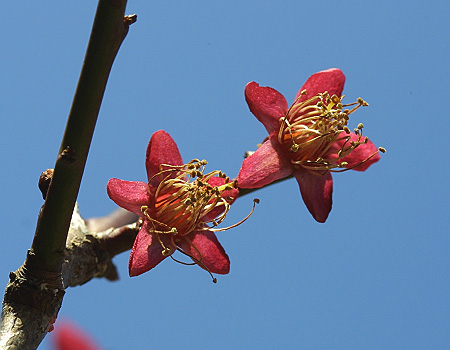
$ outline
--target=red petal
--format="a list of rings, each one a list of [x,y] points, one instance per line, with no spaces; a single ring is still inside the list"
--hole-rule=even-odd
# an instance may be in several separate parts
[[[223,274],[229,273],[230,265],[229,258],[224,249],[219,242],[215,234],[211,231],[194,231],[194,232],[185,237],[189,240],[182,239],[178,244],[184,251],[198,260],[212,273]],[[190,240],[192,244],[187,241]]]
[[[259,188],[269,184],[276,180],[287,177],[292,174],[292,166],[289,159],[283,156],[282,150],[279,147],[277,141],[270,138],[259,147],[256,152],[244,160],[238,176],[238,186],[241,188]]]
[[[146,159],[146,163],[147,175],[149,180],[157,173],[160,171],[160,164],[183,165],[183,161],[177,146],[175,142],[169,134],[163,130],[159,130],[153,134],[147,148]],[[162,179],[162,176],[160,179],[156,179],[151,183],[156,186]]]
[[[85,334],[86,333],[71,323],[65,321],[56,325],[54,333],[54,338],[55,348],[59,350],[77,350],[81,349],[86,350],[100,350],[100,348],[96,345],[92,339]]]
[[[139,275],[150,270],[167,257],[162,255],[163,247],[153,232],[151,232],[151,224],[149,224],[148,220],[145,220],[137,236],[132,248],[129,261],[129,274],[131,277]],[[162,240],[166,248],[170,248],[173,254],[175,248],[165,234],[160,234],[159,236]]]
[[[302,197],[308,209],[315,219],[317,221],[322,223],[325,222],[332,207],[332,202],[333,180],[330,172],[328,172],[324,175],[316,175],[311,173],[304,169],[300,168],[294,174],[299,185]]]
[[[310,76],[303,86],[298,92],[295,98],[297,98],[302,93],[300,92],[306,89],[306,95],[302,96],[298,101],[303,101],[319,93],[323,93],[327,90],[331,97],[333,95],[341,96],[344,87],[345,81],[345,77],[343,73],[340,69],[332,68],[327,70],[321,71]]]
[[[107,188],[107,192],[109,196],[115,203],[124,208],[142,217],[141,206],[149,204],[149,196],[147,192],[147,183],[135,181],[127,181],[113,178],[108,181]]]
[[[365,171],[369,166],[377,162],[380,158],[380,154],[375,152],[379,149],[369,140],[366,144],[362,144],[357,147],[349,154],[341,159],[340,161],[344,161],[348,163],[347,168],[353,168],[353,170],[361,171]],[[345,141],[342,140],[335,143],[330,151],[334,151],[334,158],[336,157],[336,153],[342,146]],[[357,142],[358,140],[358,136],[352,132],[350,135],[350,141]],[[360,165],[356,166],[358,164],[370,157],[372,155],[372,157]],[[333,158],[332,156],[329,158]],[[372,154],[377,153],[374,155]]]
[[[279,119],[284,116],[288,109],[288,106],[286,100],[283,95],[276,90],[269,87],[260,87],[256,82],[249,82],[245,88],[245,97],[250,110],[265,127],[269,134],[279,128]]]

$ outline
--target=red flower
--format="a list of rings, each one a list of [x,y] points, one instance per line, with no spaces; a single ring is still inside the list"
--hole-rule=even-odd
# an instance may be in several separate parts
[[[265,127],[269,134],[267,140],[250,156],[244,160],[238,178],[239,188],[259,188],[279,179],[294,175],[298,183],[303,199],[309,211],[318,222],[325,222],[331,209],[333,182],[331,173],[351,169],[363,171],[379,160],[379,151],[385,152],[382,148],[378,149],[367,138],[362,136],[363,125],[359,124],[353,133],[347,126],[349,115],[361,106],[369,105],[361,99],[351,104],[343,105],[341,96],[346,76],[338,69],[329,69],[312,75],[298,92],[293,104],[289,109],[286,100],[279,92],[269,87],[260,87],[256,82],[250,82],[245,89],[245,97],[251,111]],[[345,108],[354,106],[350,109]]]
[[[228,274],[230,266],[229,258],[218,241],[214,232],[224,230],[212,228],[223,221],[230,207],[231,202],[238,196],[237,184],[219,171],[204,173],[205,161],[194,160],[184,165],[176,144],[169,134],[161,130],[154,133],[147,148],[146,163],[148,182],[138,182],[110,179],[107,185],[108,196],[121,207],[135,213],[142,218],[143,223],[134,243],[129,260],[129,276],[139,275],[151,269],[167,257],[178,251],[190,257],[195,263],[211,273]]]
[[[68,321],[60,322],[55,326],[54,335],[54,346],[55,350],[100,350],[100,348],[96,345],[92,339],[85,334],[86,333]]]

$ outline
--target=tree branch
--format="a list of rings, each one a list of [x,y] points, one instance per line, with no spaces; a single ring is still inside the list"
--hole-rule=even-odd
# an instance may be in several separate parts
[[[35,265],[38,269],[53,271],[60,271],[62,255],[62,249],[66,241],[66,237],[79,188],[97,118],[106,85],[113,62],[120,46],[128,31],[128,24],[124,20],[124,14],[126,1],[100,0],[84,62],[63,138],[56,162],[52,179],[47,193],[46,200],[39,217],[35,235],[31,249],[34,259],[29,258],[26,263]]]
[[[128,31],[128,26],[136,20],[136,16],[124,16],[127,0],[100,0],[98,6],[85,58],[64,134],[45,202],[40,213],[33,242],[24,263],[17,271],[10,273],[10,280],[6,288],[2,309],[0,335],[0,348],[5,349],[35,349],[40,343],[55,320],[63,299],[65,282],[62,277],[62,269],[65,258],[65,249],[67,234],[101,103],[111,68],[116,55]]]
[[[107,216],[101,217],[90,218],[85,221],[90,232],[91,231],[98,232],[103,231],[111,227],[118,227],[133,223],[133,222],[137,221],[139,217],[137,215],[122,208],[118,208]]]
[[[97,232],[89,231],[86,221],[82,219],[76,205],[73,215],[66,244],[65,257],[62,269],[62,277],[65,288],[81,285],[89,281],[94,278],[105,278],[111,281],[117,280],[118,276],[115,265],[112,262],[112,258],[117,255],[130,249],[132,246],[140,227],[140,223],[138,222],[117,228],[111,227],[102,232]]]

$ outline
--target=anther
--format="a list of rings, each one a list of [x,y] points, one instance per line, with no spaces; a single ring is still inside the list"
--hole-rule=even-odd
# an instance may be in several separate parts
[[[386,151],[387,150],[383,147],[379,147],[378,149],[381,153],[385,153]]]
[[[367,106],[369,105],[366,101],[359,97],[357,100],[358,103],[362,106]]]
[[[341,100],[340,99],[337,95],[333,95],[331,98],[331,101],[335,103],[336,104],[340,103]]]

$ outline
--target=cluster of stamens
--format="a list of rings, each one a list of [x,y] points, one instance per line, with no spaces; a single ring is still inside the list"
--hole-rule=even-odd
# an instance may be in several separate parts
[[[278,142],[288,148],[292,153],[292,163],[310,170],[319,172],[348,170],[346,162],[341,160],[360,145],[368,142],[368,138],[362,135],[363,126],[361,122],[354,131],[358,138],[351,141],[350,130],[348,126],[349,115],[362,106],[368,106],[367,102],[360,98],[356,102],[349,104],[342,104],[343,96],[339,97],[335,95],[330,96],[328,92],[320,93],[304,101],[298,102],[301,97],[307,93],[305,89],[289,109],[284,117],[280,118],[280,127],[278,135]],[[362,164],[379,152],[385,152],[382,147],[354,167]],[[341,141],[339,150],[332,147],[337,141]],[[347,168],[340,170],[335,168]]]
[[[241,224],[250,216],[253,211],[245,218],[236,224],[225,228],[214,228],[224,220],[230,208],[230,202],[234,199],[229,197],[223,197],[223,192],[237,187],[237,181],[232,181],[222,172],[217,170],[205,174],[206,160],[195,159],[188,163],[180,166],[164,164],[160,165],[160,171],[149,180],[149,184],[155,179],[162,179],[156,187],[149,186],[150,196],[155,199],[153,207],[143,206],[140,210],[152,225],[152,232],[160,242],[163,256],[171,256],[175,261],[180,262],[172,257],[173,250],[164,244],[160,234],[170,238],[172,246],[176,247],[182,236],[199,254],[200,260],[178,248],[177,250],[190,257],[209,272],[207,268],[201,263],[201,253],[188,238],[184,237],[195,230],[224,231]],[[208,181],[213,177],[224,178],[224,183],[219,186],[210,185]],[[217,215],[208,215],[213,210],[221,207]]]

